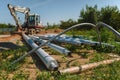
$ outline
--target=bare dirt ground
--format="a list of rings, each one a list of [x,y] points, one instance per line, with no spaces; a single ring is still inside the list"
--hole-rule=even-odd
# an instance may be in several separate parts
[[[36,75],[38,71],[47,71],[47,68],[46,70],[45,66],[37,56],[34,52],[33,54],[25,58],[26,62],[26,63],[21,66],[19,70],[22,71],[27,74],[28,72],[29,76],[29,80],[34,80],[36,79]],[[81,65],[89,62],[89,59],[92,57],[85,58],[84,59],[81,55],[72,53],[72,56],[71,57],[67,56],[69,57],[62,55],[50,55],[57,60],[59,64],[59,69],[61,69],[68,68],[68,67]],[[22,45],[23,45],[22,38],[19,34],[12,34],[11,36],[7,37],[0,37],[0,49],[2,49],[6,47],[7,48],[11,48],[12,46],[14,50],[15,49],[17,45],[18,47]],[[44,34],[55,33],[59,33],[63,30],[54,30],[50,29],[52,30],[45,30],[40,32],[39,34]],[[81,50],[80,54],[81,53],[93,54],[94,52],[95,51],[91,51]],[[14,74],[9,74],[10,79],[13,75]]]
[[[19,40],[22,40],[22,37],[18,34],[13,34],[8,36],[4,35],[7,37],[0,37],[0,42],[11,42],[17,44],[15,43]]]
[[[43,30],[38,34],[43,34],[41,35],[46,34],[52,33],[50,34],[55,33],[59,33],[63,31],[64,30],[58,29],[51,29],[47,30]]]
[[[9,49],[15,49],[21,46],[22,45],[23,45],[22,41],[22,37],[18,34],[14,34],[12,35],[7,36],[5,35],[4,37],[0,37],[0,50],[3,50],[6,49],[4,50]],[[2,36],[3,36],[3,35],[2,34]]]

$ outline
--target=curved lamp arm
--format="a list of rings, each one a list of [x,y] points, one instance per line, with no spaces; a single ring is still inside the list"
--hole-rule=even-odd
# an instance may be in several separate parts
[[[99,28],[102,27],[104,27],[108,29],[114,33],[114,34],[120,38],[120,33],[110,26],[102,22],[100,22],[96,24],[96,26],[98,34],[100,33],[100,32]],[[101,45],[101,38],[99,34],[99,41]]]

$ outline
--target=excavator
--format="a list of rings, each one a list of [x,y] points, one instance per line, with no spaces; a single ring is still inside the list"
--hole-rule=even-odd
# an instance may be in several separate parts
[[[40,22],[40,16],[37,14],[30,14],[30,9],[25,7],[17,6],[13,6],[10,4],[8,4],[8,9],[9,9],[11,14],[15,21],[17,26],[17,31],[20,32],[24,32],[30,34],[35,34],[41,31],[42,28],[44,28],[42,24]],[[26,16],[25,17],[24,19],[25,19],[23,24],[20,23],[19,18],[18,16],[17,18],[17,12],[22,13]]]

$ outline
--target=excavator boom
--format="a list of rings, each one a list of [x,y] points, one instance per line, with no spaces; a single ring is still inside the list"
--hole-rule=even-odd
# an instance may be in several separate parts
[[[25,20],[26,22],[29,15],[30,9],[28,8],[17,6],[13,6],[9,4],[8,3],[8,7],[10,11],[10,12],[14,19],[16,23],[18,30],[18,31],[23,29],[22,28],[22,27],[16,14],[16,12],[24,13],[25,15]]]

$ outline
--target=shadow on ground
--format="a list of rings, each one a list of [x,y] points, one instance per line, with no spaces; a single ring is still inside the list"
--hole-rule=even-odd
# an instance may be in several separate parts
[[[0,42],[0,51],[11,49],[15,49],[20,48],[20,46],[15,44],[11,42]]]
[[[42,61],[38,56],[36,53],[34,53],[30,54],[31,57],[34,62],[35,66],[41,71],[47,71],[48,70],[45,65]],[[33,49],[23,40],[22,42],[27,46],[29,50],[27,52],[31,51]]]
[[[37,68],[41,71],[46,71],[47,69],[43,62],[41,60],[37,55],[36,53],[33,53],[29,56],[31,56]]]

